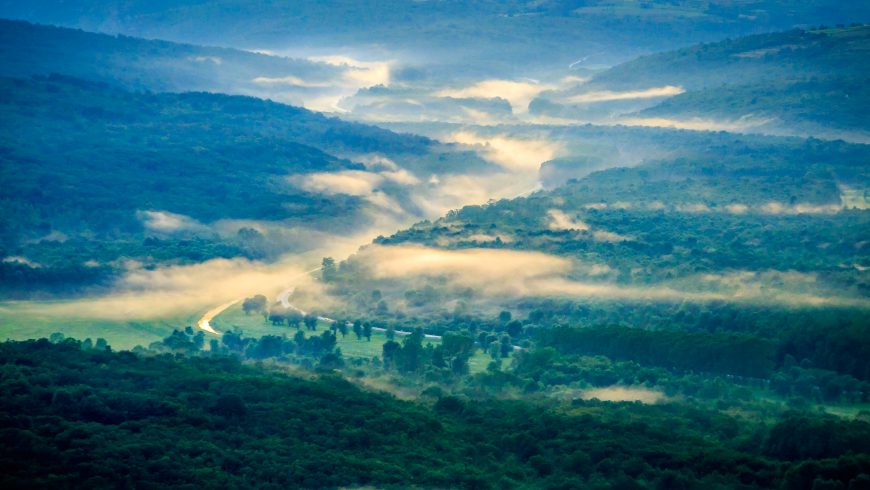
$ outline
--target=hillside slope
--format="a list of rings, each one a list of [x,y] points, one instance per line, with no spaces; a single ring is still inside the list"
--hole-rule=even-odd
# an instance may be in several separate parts
[[[531,104],[537,114],[564,117],[580,116],[615,117],[616,122],[654,125],[706,123],[714,130],[716,122],[751,131],[835,137],[839,134],[862,141],[867,139],[867,128],[870,122],[864,109],[870,101],[866,66],[870,59],[870,26],[820,30],[800,30],[746,37],[646,56],[614,67],[594,76],[586,83],[572,90],[545,94]]]

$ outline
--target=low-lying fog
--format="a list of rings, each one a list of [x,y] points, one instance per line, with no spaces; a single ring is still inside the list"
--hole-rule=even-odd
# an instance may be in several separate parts
[[[240,260],[215,260],[192,266],[142,270],[133,264],[112,295],[83,301],[41,305],[45,314],[122,319],[159,317],[210,307],[257,293],[277,294],[283,288],[298,286],[319,291],[318,283],[307,273],[323,256],[346,257],[378,235],[388,235],[419,220],[437,218],[453,208],[527,194],[541,187],[541,164],[555,159],[607,154],[606,163],[591,167],[589,171],[615,166],[634,165],[654,155],[655,148],[612,147],[602,152],[595,141],[580,141],[552,128],[586,123],[635,125],[698,130],[746,131],[770,122],[746,117],[733,121],[648,119],[632,115],[684,90],[679,85],[653,86],[640,90],[585,89],[592,71],[579,62],[543,73],[530,73],[510,79],[476,79],[428,70],[423,66],[383,53],[285,53],[333,68],[306,79],[306,73],[278,77],[256,76],[237,91],[371,123],[414,124],[408,127],[460,149],[476,152],[492,168],[445,172],[414,172],[406,163],[377,154],[345,156],[366,166],[364,170],[312,173],[288,177],[286,185],[322,194],[345,194],[365,199],[368,220],[351,234],[287,227],[277,222],[220,221],[206,224],[162,209],[140,210],[139,217],[148,230],[165,233],[205,231],[229,235],[249,226],[300,251],[268,264]],[[479,288],[489,295],[559,295],[637,300],[696,301],[756,301],[789,304],[853,304],[855,300],[765,288],[753,281],[703,292],[687,290],[675,285],[638,288],[567,279],[564,272],[578,266],[564,259],[537,253],[489,250],[441,251],[407,248],[369,247],[359,258],[370,261],[375,278],[446,273],[457,284]],[[838,209],[772,203],[762,210],[736,204],[726,208],[730,213],[830,213]],[[585,229],[589,226],[556,208],[549,213],[551,229]],[[598,241],[619,241],[628,239],[607,230],[594,230]],[[573,108],[558,116],[546,109],[558,103]],[[707,212],[684,206],[675,212]],[[314,306],[325,308],[330,301],[324,293],[322,303]],[[220,70],[220,60],[199,60],[212,63]],[[591,264],[600,269],[608,264]]]

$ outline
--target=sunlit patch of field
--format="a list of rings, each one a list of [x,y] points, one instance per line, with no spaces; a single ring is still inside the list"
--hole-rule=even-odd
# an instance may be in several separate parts
[[[115,349],[131,349],[138,345],[145,346],[166,337],[176,328],[181,329],[195,324],[200,312],[151,319],[119,320],[98,319],[73,316],[62,316],[42,312],[41,306],[56,305],[62,302],[8,302],[0,303],[0,340],[23,340],[49,337],[52,333],[59,332],[69,337],[81,340],[88,338],[94,339],[103,338]],[[75,304],[74,300],[62,303]]]
[[[819,406],[826,412],[841,417],[850,419],[859,418],[870,421],[870,403],[859,403],[855,404],[833,405],[825,405]]]
[[[280,326],[274,326],[261,314],[254,313],[250,314],[246,314],[239,303],[228,308],[213,318],[210,324],[219,334],[229,331],[234,331],[243,333],[247,337],[254,337],[258,338],[267,335],[286,335],[291,338],[295,333],[296,329],[284,324]],[[321,324],[318,329],[323,328]]]
[[[607,401],[610,402],[639,402],[647,404],[656,404],[666,402],[672,399],[662,391],[641,386],[627,386],[616,385],[599,388],[580,389],[568,388],[559,389],[550,393],[550,395],[556,398],[566,400],[574,399]]]
[[[870,193],[867,189],[851,188],[841,185],[841,196],[840,196],[843,207],[847,209],[870,209]]]
[[[478,349],[469,360],[469,373],[474,374],[486,371],[488,366],[493,360],[493,358],[482,350]],[[505,369],[510,365],[511,359],[510,354],[509,357],[503,358],[500,359],[501,369]]]

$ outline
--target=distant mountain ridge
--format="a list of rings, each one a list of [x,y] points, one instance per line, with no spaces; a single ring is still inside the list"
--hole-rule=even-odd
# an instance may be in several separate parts
[[[521,76],[520,71],[554,65],[566,65],[584,56],[595,55],[590,63],[605,64],[626,60],[655,49],[671,49],[693,43],[786,29],[797,25],[860,22],[870,20],[870,7],[859,2],[813,0],[802,2],[782,2],[774,0],[721,1],[617,2],[610,0],[549,0],[531,3],[522,0],[466,2],[458,1],[421,2],[400,0],[374,2],[305,0],[292,3],[238,0],[161,2],[138,0],[88,0],[66,4],[48,0],[16,1],[0,1],[0,16],[107,32],[196,43],[249,48],[284,49],[290,46],[340,48],[426,55],[452,67],[450,71]]]
[[[0,19],[0,76],[21,77],[58,73],[85,79],[97,80],[127,89],[161,92],[200,91],[219,92],[267,97],[273,93],[269,88],[253,81],[259,77],[278,79],[292,77],[313,84],[324,83],[341,75],[341,68],[323,63],[266,55],[229,48],[209,47],[130,37],[121,35],[109,35],[66,28]],[[284,91],[300,97],[308,90],[303,87],[285,87]]]

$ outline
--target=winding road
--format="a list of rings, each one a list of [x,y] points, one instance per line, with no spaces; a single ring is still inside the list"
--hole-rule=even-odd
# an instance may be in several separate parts
[[[198,320],[197,324],[198,328],[208,333],[215,335],[220,335],[210,324],[211,320],[228,308],[241,301],[241,299],[236,299],[216,307],[208,311]]]
[[[212,327],[210,323],[213,319],[224,311],[243,300],[240,298],[228,302],[214,308],[206,312],[197,323],[198,328],[210,334],[217,335],[222,335]],[[276,296],[276,302],[280,303],[284,308],[291,309],[303,315],[309,314],[300,308],[290,303],[290,298],[295,291],[296,286],[292,286],[282,291]],[[317,316],[317,320],[329,323],[334,323],[338,320],[323,316]],[[424,334],[425,339],[441,341],[442,336],[430,334]],[[314,273],[320,271],[320,267],[293,277],[293,279]],[[410,331],[395,330],[396,336],[403,336],[412,335]],[[387,329],[373,326],[371,330],[386,333]],[[522,348],[518,346],[514,346],[514,350],[521,350]],[[347,326],[352,326],[352,322],[347,322]]]
[[[222,335],[212,327],[210,323],[213,319],[224,311],[243,300],[240,298],[227,302],[208,311],[198,320],[197,324],[198,328],[210,334],[217,335]],[[276,301],[285,308],[294,310],[303,315],[309,314],[300,308],[290,303],[289,299],[295,291],[296,286],[292,286],[282,291],[276,296]],[[334,323],[338,320],[323,316],[317,316],[318,320],[328,323]],[[321,271],[320,267],[310,271],[294,276],[293,279]],[[424,338],[432,340],[441,340],[441,336],[429,334],[424,334]],[[409,335],[413,332],[397,330],[394,332],[398,336],[404,336]],[[385,332],[388,330],[380,327],[372,327],[372,331]],[[347,326],[352,326],[352,322],[347,322]]]

